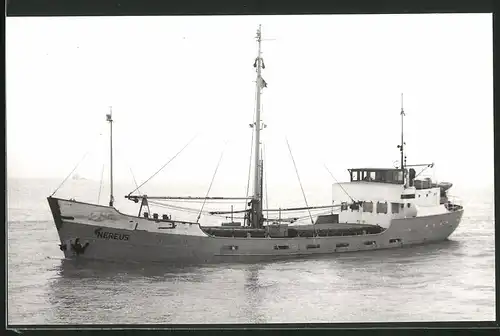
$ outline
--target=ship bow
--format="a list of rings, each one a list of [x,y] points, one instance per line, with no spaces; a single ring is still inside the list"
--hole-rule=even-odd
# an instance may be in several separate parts
[[[62,218],[61,211],[58,199],[52,197],[48,197],[47,200],[54,220],[56,227],[58,231],[62,228],[63,223]]]

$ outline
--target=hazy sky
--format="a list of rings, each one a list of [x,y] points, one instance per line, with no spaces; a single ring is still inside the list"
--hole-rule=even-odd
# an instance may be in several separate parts
[[[405,123],[408,163],[436,162],[436,178],[468,185],[493,183],[492,14],[443,15],[408,15],[173,17],[6,18],[7,128],[8,177],[55,177],[62,180],[87,151],[92,150],[77,172],[85,177],[99,180],[103,163],[108,170],[108,126],[104,118],[109,106],[113,106],[115,155],[115,175],[118,180],[131,181],[131,168],[139,181],[145,180],[199,132],[195,141],[153,181],[209,183],[224,145],[228,141],[215,183],[247,183],[252,123],[255,104],[255,70],[252,66],[256,53],[255,31],[261,23],[264,37],[275,40],[263,42],[265,69],[262,75],[269,84],[263,95],[263,120],[269,127],[263,132],[268,182],[298,184],[285,139],[289,140],[303,183],[332,183],[324,162],[339,180],[347,179],[346,169],[355,166],[391,166],[399,157],[400,115],[400,94],[404,91]]]

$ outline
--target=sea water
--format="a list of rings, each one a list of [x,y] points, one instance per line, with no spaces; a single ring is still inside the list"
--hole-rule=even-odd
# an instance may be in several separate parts
[[[149,264],[122,264],[92,261],[83,262],[63,260],[63,255],[58,246],[59,241],[46,199],[58,185],[53,180],[22,180],[10,179],[8,183],[8,324],[103,324],[236,323],[355,322],[452,321],[495,320],[494,267],[494,215],[493,188],[454,190],[454,194],[461,197],[465,210],[461,224],[448,241],[428,245],[388,250],[348,253],[311,258],[253,264],[231,264],[178,268]],[[106,203],[108,198],[103,191],[100,196],[94,184],[84,181],[68,181],[71,186],[61,191],[64,197],[74,197],[78,200]],[[138,205],[127,201],[117,192],[117,208],[136,215]]]

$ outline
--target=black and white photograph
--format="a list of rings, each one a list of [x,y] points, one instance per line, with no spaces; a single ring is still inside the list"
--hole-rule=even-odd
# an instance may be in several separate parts
[[[6,89],[7,323],[11,325],[226,324],[495,321],[495,254],[492,14],[456,14],[170,16],[6,17]]]

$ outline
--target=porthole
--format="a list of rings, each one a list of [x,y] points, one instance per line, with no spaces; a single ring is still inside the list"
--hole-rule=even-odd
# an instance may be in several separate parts
[[[238,250],[238,246],[232,245],[226,245],[228,246],[223,246],[222,249],[225,250],[229,250],[234,251]]]

